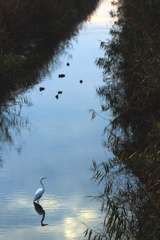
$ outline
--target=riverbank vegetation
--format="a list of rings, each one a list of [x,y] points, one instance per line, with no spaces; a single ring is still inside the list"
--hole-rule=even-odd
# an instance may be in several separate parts
[[[53,56],[63,51],[64,45],[68,45],[68,42],[71,37],[76,35],[83,21],[87,20],[89,15],[94,11],[99,1],[99,0],[53,0],[1,0],[0,3],[0,83],[1,99],[8,95],[8,92],[12,91],[18,88],[26,88],[35,83],[40,75],[47,71],[48,66],[52,60]]]
[[[111,39],[107,42],[102,42],[100,46],[104,49],[105,57],[97,59],[97,65],[103,69],[105,86],[97,88],[97,93],[102,97],[102,111],[111,111],[113,118],[109,129],[108,125],[103,132],[109,135],[103,145],[114,152],[115,158],[99,165],[94,164],[94,180],[99,184],[104,183],[104,193],[95,198],[102,202],[102,211],[106,213],[103,228],[103,233],[99,234],[92,229],[88,229],[85,233],[89,239],[148,239],[159,239],[160,233],[160,119],[160,107],[159,103],[160,95],[160,44],[159,46],[160,32],[159,24],[160,20],[160,0],[143,0],[139,1],[123,0],[117,0],[112,3],[117,6],[117,11],[111,13],[113,17],[118,17],[111,31]],[[123,178],[118,181],[121,173]],[[136,175],[137,179],[136,181],[132,174]],[[97,113],[93,111],[93,118]],[[126,178],[129,173],[129,179]]]
[[[76,0],[45,0],[23,0],[2,0],[0,3],[0,45],[1,51],[4,50],[9,51],[14,50],[18,51],[21,46],[22,40],[25,44],[26,41],[36,39],[45,38],[53,36],[55,40],[61,35],[67,34],[66,28],[69,29],[79,22],[86,20],[88,14],[92,12],[96,5],[99,1],[95,0],[91,2],[90,0],[84,0],[80,1]]]

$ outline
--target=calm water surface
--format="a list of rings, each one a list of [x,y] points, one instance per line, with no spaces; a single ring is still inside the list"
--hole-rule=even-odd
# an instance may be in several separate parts
[[[93,159],[99,162],[106,159],[106,153],[102,147],[103,131],[106,122],[98,117],[93,121],[91,121],[91,113],[87,110],[92,109],[100,111],[100,100],[96,94],[96,86],[102,85],[102,71],[96,67],[94,62],[97,57],[103,56],[103,52],[99,49],[100,41],[109,38],[109,12],[111,8],[108,1],[104,1],[96,12],[92,17],[90,22],[84,24],[77,37],[71,40],[70,49],[66,49],[65,53],[57,57],[56,66],[51,64],[49,73],[43,77],[43,81],[33,87],[23,94],[18,96],[15,103],[11,107],[11,112],[18,115],[17,118],[19,122],[11,131],[13,140],[9,143],[4,141],[1,145],[2,146],[0,174],[0,203],[1,207],[0,222],[0,239],[24,240],[41,239],[66,239],[66,240],[79,238],[85,229],[81,221],[91,226],[96,226],[100,218],[100,206],[97,202],[92,202],[84,196],[97,194],[97,190],[90,180],[92,176],[91,168]],[[40,185],[39,180],[42,175],[48,178],[43,181],[46,190],[40,202],[40,206],[33,206],[33,199],[34,193]],[[58,78],[58,74],[65,74],[65,78]],[[55,97],[59,91],[62,91],[58,99]],[[39,91],[39,87],[44,87],[45,91]],[[81,85],[79,80],[84,80]],[[111,116],[105,116],[109,120]],[[69,67],[65,64],[69,62]]]

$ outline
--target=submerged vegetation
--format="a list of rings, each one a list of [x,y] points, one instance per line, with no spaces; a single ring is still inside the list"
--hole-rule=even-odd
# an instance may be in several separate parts
[[[104,143],[104,146],[109,148],[114,153],[115,157],[98,165],[94,161],[94,174],[93,179],[100,184],[104,184],[104,192],[95,198],[102,203],[102,210],[105,214],[103,229],[98,233],[93,230],[88,228],[85,233],[88,239],[126,239],[149,240],[154,239],[158,240],[160,235],[160,120],[160,107],[159,103],[160,95],[160,47],[159,43],[160,35],[160,30],[159,26],[160,18],[160,0],[143,0],[139,1],[123,0],[112,1],[117,8],[116,12],[111,13],[112,17],[116,17],[117,19],[111,31],[111,39],[107,42],[102,42],[100,46],[104,49],[105,57],[97,59],[97,65],[103,69],[104,79],[105,85],[97,89],[97,92],[102,99],[102,112],[110,110],[113,116],[110,126],[104,129],[104,133],[108,133],[107,139]],[[97,113],[93,111],[93,119]]]

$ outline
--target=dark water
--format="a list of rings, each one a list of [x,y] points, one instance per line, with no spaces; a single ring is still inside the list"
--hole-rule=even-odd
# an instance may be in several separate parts
[[[86,228],[81,222],[84,222],[91,226],[97,225],[101,217],[99,209],[100,205],[94,202],[90,202],[85,196],[90,195],[95,195],[97,191],[96,187],[90,181],[92,174],[90,169],[92,165],[92,160],[95,159],[100,162],[106,158],[106,153],[102,146],[102,133],[106,123],[100,117],[91,122],[91,113],[87,110],[92,109],[100,111],[100,100],[96,94],[95,88],[102,83],[102,71],[96,67],[94,62],[96,58],[102,56],[103,52],[99,49],[100,41],[109,38],[109,27],[110,23],[109,14],[110,8],[109,1],[104,1],[96,12],[92,17],[90,22],[84,24],[78,35],[71,40],[68,48],[60,55],[56,56],[50,67],[48,74],[44,75],[41,82],[29,89],[24,93],[17,96],[14,102],[8,102],[9,108],[9,113],[2,110],[2,116],[10,123],[10,134],[1,136],[0,189],[1,193],[0,198],[1,211],[0,218],[0,239],[24,240],[33,239],[78,239]],[[43,181],[46,190],[40,202],[40,206],[33,206],[33,199],[34,193],[40,185],[39,180],[42,175],[48,178]],[[65,74],[65,78],[59,78],[58,74]],[[104,116],[109,119],[111,116]],[[41,86],[44,90],[40,91]],[[58,94],[59,91],[63,92]]]

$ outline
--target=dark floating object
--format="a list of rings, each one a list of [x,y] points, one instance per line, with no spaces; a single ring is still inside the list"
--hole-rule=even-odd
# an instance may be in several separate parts
[[[58,99],[60,97],[57,95],[54,97]]]
[[[45,216],[45,212],[41,205],[35,202],[33,203],[34,205],[34,207],[36,211],[39,215],[42,215],[41,226],[46,226],[49,224],[45,224],[43,223]]]
[[[59,78],[61,78],[65,77],[65,74],[59,74]]]
[[[83,80],[78,81],[82,84],[83,82]]]
[[[43,87],[39,87],[39,91],[42,91],[46,89]]]
[[[58,94],[62,94],[62,91],[58,91]]]
[[[67,61],[67,66],[69,66],[70,65]]]

